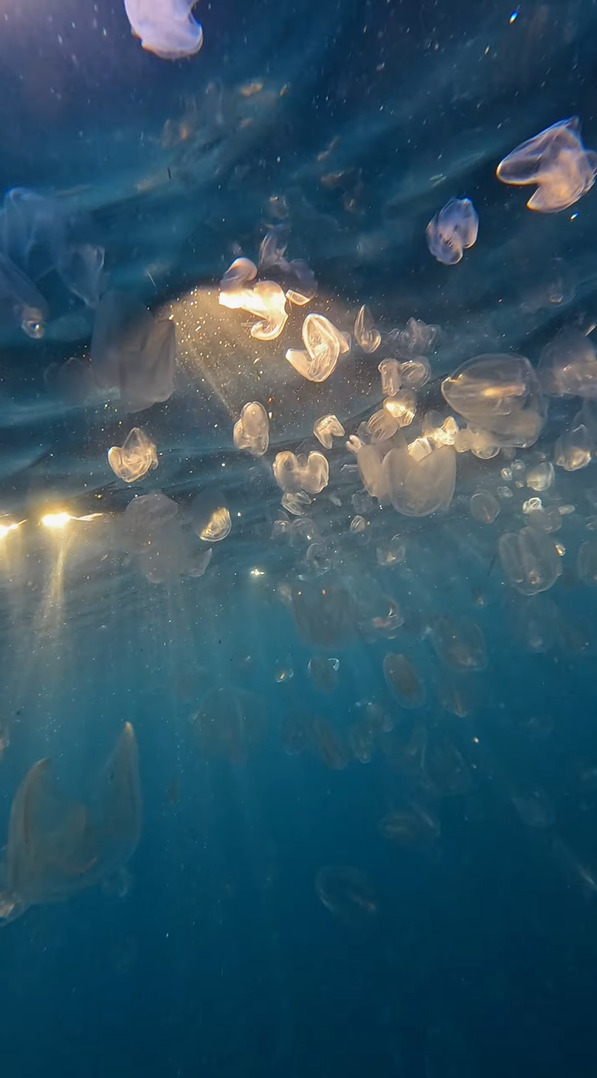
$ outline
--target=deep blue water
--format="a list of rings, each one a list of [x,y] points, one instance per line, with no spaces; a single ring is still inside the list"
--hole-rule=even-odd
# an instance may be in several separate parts
[[[498,183],[495,167],[514,147],[558,121],[579,115],[585,148],[597,150],[597,5],[591,0],[466,0],[198,3],[205,41],[199,54],[177,62],[157,59],[132,36],[121,0],[22,0],[17,10],[0,11],[0,182],[46,198],[46,223],[29,251],[6,240],[7,200],[0,218],[0,246],[43,297],[40,333],[23,332],[22,297],[0,295],[0,530],[0,567],[0,846],[7,845],[0,883],[0,1041],[6,1078],[274,1078],[362,1078],[589,1078],[594,1074],[597,937],[597,732],[595,728],[597,432],[591,392],[552,394],[541,432],[529,447],[505,446],[490,460],[458,453],[455,495],[429,516],[407,516],[369,493],[343,437],[328,452],[312,437],[314,419],[333,412],[352,436],[383,402],[377,362],[396,354],[396,330],[413,317],[441,328],[408,439],[431,408],[448,415],[440,380],[479,353],[523,354],[537,370],[543,348],[565,330],[590,343],[596,319],[595,187],[558,214],[534,213],[524,206],[533,188]],[[288,232],[288,257],[306,260],[317,278],[316,298],[292,311],[280,339],[261,342],[248,332],[256,316],[218,305],[219,280],[237,255],[256,260],[263,236],[281,223]],[[176,325],[176,360],[167,398],[140,410],[123,388],[127,332],[101,314],[114,290]],[[306,381],[283,357],[300,343],[304,316],[317,310],[348,334],[366,302],[382,335],[371,355],[354,344],[325,382]],[[271,465],[283,450],[324,452],[331,476],[301,517],[282,509]],[[467,197],[479,215],[479,239],[456,266],[438,264],[427,249],[424,227],[449,199]],[[110,470],[106,452],[139,426],[157,446],[159,466],[130,486]],[[583,468],[557,467],[548,492],[526,485],[530,468],[557,459],[556,438],[574,426],[582,405],[589,446]],[[527,527],[540,535],[539,581],[514,581],[498,541]],[[271,412],[269,450],[258,458],[234,447],[232,427],[252,399]],[[83,298],[60,261],[74,247],[105,261]],[[98,386],[97,324],[114,330],[109,386]],[[210,544],[197,534],[215,506],[229,510],[231,534]],[[501,511],[489,525],[471,515],[471,495],[489,491]],[[132,724],[140,758],[110,756],[126,722]],[[144,353],[133,362],[137,386],[151,396],[157,382]],[[406,674],[396,690],[383,672],[388,654],[405,656]],[[172,500],[145,502],[160,519],[135,518],[138,498],[159,493]],[[552,528],[529,517],[528,498],[540,496]],[[64,512],[64,528],[45,528],[43,515]],[[49,757],[55,783],[35,763]]]

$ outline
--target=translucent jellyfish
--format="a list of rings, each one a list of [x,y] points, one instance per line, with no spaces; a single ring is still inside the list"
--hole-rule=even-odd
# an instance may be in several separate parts
[[[264,737],[267,726],[266,714],[263,702],[259,696],[247,690],[233,687],[219,687],[208,690],[203,699],[200,708],[191,718],[193,734],[199,749],[204,756],[223,756],[236,764],[244,764],[249,753]]]
[[[384,397],[396,395],[400,389],[401,385],[401,365],[396,359],[388,358],[381,361],[378,367],[381,377],[382,393]]]
[[[391,503],[397,511],[407,516],[422,517],[446,508],[450,505],[454,494],[456,478],[456,455],[452,446],[442,446],[436,449],[431,447],[428,453],[418,459],[409,451],[410,447],[391,449],[382,461],[382,484],[387,489]]]
[[[11,188],[4,196],[1,225],[2,233],[2,247],[8,259],[22,270],[29,278],[36,280],[44,276],[57,266],[65,247],[65,224],[64,217],[55,199],[25,188]]]
[[[185,545],[184,536],[177,518],[178,508],[175,502],[159,491],[151,494],[133,498],[126,508],[120,523],[123,549],[137,558],[139,567],[144,576],[152,583],[160,583],[167,579],[178,576],[187,567],[188,551]]]
[[[548,490],[552,485],[554,478],[554,466],[549,462],[542,462],[535,466],[531,466],[527,471],[525,477],[526,484],[529,488],[538,492],[542,492]]]
[[[311,731],[313,746],[317,754],[327,768],[334,771],[344,770],[349,764],[349,754],[343,736],[332,728],[329,723],[319,717],[312,722]]]
[[[354,331],[354,335],[356,342],[363,352],[370,353],[375,352],[379,347],[381,343],[381,334],[377,328],[370,310],[365,304],[360,309],[355,320]]]
[[[327,485],[329,480],[329,465],[327,460],[320,452],[310,452],[308,456],[302,455],[297,456],[288,450],[277,454],[273,464],[274,476],[279,487],[285,492],[294,492],[303,491],[310,494],[320,493]]]
[[[246,310],[255,315],[260,316],[263,320],[254,324],[251,329],[251,334],[254,338],[265,341],[277,339],[283,331],[288,318],[285,295],[279,284],[271,281],[262,281],[255,284],[243,305]]]
[[[316,293],[317,285],[313,271],[305,260],[299,259],[287,260],[285,255],[289,239],[289,230],[286,224],[278,224],[268,230],[260,246],[259,257],[259,269],[265,271],[273,269],[277,271],[277,276],[281,278],[282,285],[290,302],[298,306],[303,306],[310,302]]]
[[[426,740],[422,756],[422,768],[427,782],[438,796],[461,796],[467,793],[470,788],[472,779],[470,770],[459,750],[447,735],[433,731]]]
[[[91,344],[91,366],[96,385],[105,396],[118,402],[128,411],[138,411],[168,399],[173,393],[176,349],[175,322],[167,319],[156,319],[139,301],[125,293],[111,291],[104,294],[97,307]]]
[[[383,670],[386,683],[398,701],[401,707],[409,709],[419,708],[424,704],[426,695],[423,684],[418,676],[410,659],[405,654],[387,653],[383,661]]]
[[[112,446],[108,452],[108,463],[118,477],[128,483],[132,483],[144,477],[151,470],[157,468],[158,464],[157,448],[154,442],[138,427],[134,427],[128,435],[122,447]]]
[[[6,890],[0,898],[0,920],[12,920],[29,906],[65,899],[98,882],[124,865],[136,849],[141,831],[141,799],[136,740],[132,726],[127,722],[101,774],[99,783],[91,786],[89,805],[67,801],[53,783],[50,759],[41,760],[30,768],[18,789],[11,807],[3,877]]]
[[[324,692],[331,692],[336,689],[338,682],[338,672],[340,665],[338,658],[332,658],[321,655],[313,655],[309,661],[307,669],[310,678],[314,686],[318,689]]]
[[[426,231],[427,244],[431,253],[438,261],[447,265],[457,264],[462,258],[464,249],[472,248],[477,239],[479,219],[470,198],[460,199],[452,198],[432,219],[427,226]]]
[[[224,275],[220,282],[220,290],[219,301],[221,305],[234,309],[243,307],[252,283],[257,275],[257,266],[249,259],[242,257],[235,259]]]
[[[524,595],[531,595],[547,590],[553,586],[561,572],[561,559],[553,541],[547,534],[533,527],[527,527],[516,533],[506,533],[500,537],[498,547],[501,564],[512,586]]]
[[[440,333],[440,327],[433,325],[429,325],[412,317],[408,319],[404,329],[395,329],[390,331],[388,338],[395,345],[400,356],[408,358],[425,355],[435,347]]]
[[[398,391],[395,395],[385,398],[383,406],[390,416],[397,420],[400,427],[408,427],[412,422],[416,413],[416,399],[413,391],[405,388]]]
[[[544,392],[552,396],[578,396],[589,399],[597,399],[597,358],[593,344],[587,336],[575,327],[567,327],[562,330],[546,345],[541,354],[538,367],[538,376]]]
[[[405,360],[401,366],[401,375],[403,388],[411,389],[416,389],[422,387],[429,381],[431,368],[429,362],[425,356],[420,356],[409,360]]]
[[[251,455],[257,457],[263,456],[267,451],[269,443],[269,420],[268,415],[263,405],[254,401],[244,405],[240,418],[234,426],[233,437],[235,447],[241,450],[248,450]]]
[[[165,60],[178,60],[195,54],[201,49],[203,42],[203,33],[201,25],[193,18],[192,11],[197,0],[125,0],[125,9],[133,34],[141,40],[142,48]]]
[[[303,490],[294,492],[286,492],[281,499],[281,506],[294,516],[303,516],[313,501]]]
[[[34,283],[4,255],[0,252],[0,323],[8,328],[21,328],[26,335],[35,339],[42,338],[44,331],[44,323],[48,316],[48,304]]]
[[[206,542],[217,542],[221,541],[227,537],[231,530],[231,516],[229,510],[224,506],[217,506],[211,513],[207,522],[201,525],[197,529],[197,533],[200,539]]]
[[[304,580],[292,587],[290,594],[290,607],[293,619],[299,634],[306,643],[324,648],[338,648],[344,645],[356,634],[357,612],[351,595],[342,585],[337,583],[327,574],[324,583]]]
[[[366,427],[367,435],[369,436],[372,443],[380,443],[392,438],[399,428],[399,423],[397,419],[391,415],[386,409],[382,408],[373,414],[367,422]]]
[[[521,598],[513,596],[517,601],[509,606],[517,632],[525,646],[531,653],[544,653],[550,650],[554,645],[556,637],[557,623],[557,608],[549,597],[544,594],[536,594]]]
[[[336,416],[331,414],[323,416],[316,421],[313,428],[313,432],[324,448],[331,449],[333,444],[333,437],[339,438],[345,436],[345,429]]]
[[[103,269],[104,265],[105,251],[103,247],[87,243],[66,246],[57,264],[58,271],[67,288],[90,308],[95,308],[99,302]]]
[[[593,442],[585,425],[581,424],[573,429],[562,433],[556,441],[554,451],[554,463],[566,471],[570,472],[579,470],[585,467],[592,461]]]
[[[494,495],[487,491],[482,490],[473,494],[470,501],[470,512],[474,519],[486,524],[491,524],[499,514],[501,507]]]
[[[382,470],[382,465],[384,457],[382,449],[376,444],[369,445],[361,444],[356,452],[357,464],[363,485],[370,496],[375,497],[382,501],[389,497],[389,491],[387,479]]]
[[[303,324],[302,333],[305,351],[289,349],[286,354],[286,358],[301,375],[310,381],[323,382],[331,375],[335,368],[340,354],[348,351],[349,345],[345,336],[324,316],[314,313],[307,316]]]
[[[361,918],[366,918],[376,915],[378,911],[378,901],[369,879],[359,870],[351,866],[341,865],[328,865],[319,869],[315,879],[315,889],[320,900],[329,912],[343,920],[351,923]]]
[[[597,155],[584,147],[580,135],[580,120],[576,117],[556,123],[520,145],[501,161],[496,170],[497,177],[506,184],[517,185],[537,184],[537,188],[527,202],[528,209],[548,213],[557,212],[568,208],[581,198],[593,185],[597,169]]]
[[[585,584],[592,587],[597,586],[597,539],[591,539],[582,543],[577,556],[577,570],[580,580]]]
[[[413,802],[407,808],[392,811],[385,815],[379,822],[379,829],[383,837],[389,841],[398,845],[408,847],[427,843],[433,841],[439,837],[441,828],[439,819],[429,810]]]
[[[481,671],[485,669],[487,662],[486,646],[482,632],[474,620],[468,617],[454,618],[447,614],[435,616],[431,619],[430,630],[432,644],[440,660],[460,672]]]
[[[351,726],[348,731],[348,741],[350,749],[354,758],[363,764],[368,764],[372,758],[374,746],[374,735],[366,723],[356,723]]]
[[[537,787],[529,790],[518,790],[511,794],[512,803],[522,822],[529,827],[539,829],[549,828],[554,823],[554,813],[552,805],[543,790]]]
[[[476,357],[466,362],[451,376],[443,380],[441,387],[443,396],[452,409],[465,418],[471,426],[490,433],[496,447],[527,447],[534,444],[545,422],[546,410],[535,371],[526,357],[515,355],[488,354]]]
[[[292,756],[298,755],[305,751],[308,746],[309,740],[309,722],[301,716],[292,715],[285,718],[282,727],[282,744],[287,755]]]

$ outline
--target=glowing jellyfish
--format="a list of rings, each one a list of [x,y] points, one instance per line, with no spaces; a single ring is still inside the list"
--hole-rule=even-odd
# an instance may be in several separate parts
[[[516,355],[487,354],[476,357],[464,363],[449,377],[443,380],[441,387],[443,396],[452,409],[464,417],[471,426],[491,435],[489,448],[491,454],[500,447],[527,447],[534,444],[545,422],[546,410],[536,374],[527,358]]]
[[[158,467],[157,446],[140,428],[136,427],[131,430],[122,447],[112,446],[108,452],[108,463],[116,475],[128,483],[132,483],[144,477],[151,470]]]
[[[426,237],[429,250],[436,260],[447,265],[457,264],[462,258],[464,250],[470,248],[475,244],[478,233],[478,216],[470,199],[458,199],[452,198],[427,225]]]
[[[241,450],[246,450],[255,457],[263,456],[267,451],[269,443],[269,419],[265,408],[258,402],[253,401],[245,404],[241,412],[241,416],[234,427],[233,437],[235,447]]]
[[[381,335],[375,324],[371,312],[367,306],[363,305],[360,309],[355,320],[354,331],[354,336],[357,343],[361,350],[367,353],[372,353],[378,349],[381,343]]]
[[[384,458],[381,466],[382,478],[382,485],[388,492],[391,503],[398,512],[408,516],[421,517],[446,508],[450,505],[454,494],[456,478],[456,457],[454,449],[450,446],[442,446],[436,449],[429,447],[428,451],[420,454],[411,451],[411,447],[393,448]]]
[[[563,433],[557,439],[554,450],[554,463],[566,471],[570,472],[579,470],[585,467],[592,461],[593,444],[585,424],[581,424],[571,430]]]
[[[310,452],[308,456],[302,455],[297,456],[288,450],[277,454],[273,464],[274,477],[279,487],[285,492],[291,493],[301,491],[311,494],[318,494],[327,486],[329,479],[329,464],[325,457],[320,452]]]
[[[388,358],[381,361],[378,367],[381,377],[382,393],[384,397],[396,395],[400,389],[402,380],[401,371],[401,365],[396,359]]]
[[[528,209],[549,213],[559,212],[571,206],[593,186],[597,169],[597,154],[584,148],[580,135],[580,120],[576,117],[557,122],[517,147],[501,161],[496,170],[497,177],[506,184],[519,185],[537,184],[537,188],[527,202]]]
[[[316,421],[313,428],[313,432],[324,448],[331,449],[333,444],[333,439],[345,436],[345,430],[343,426],[335,415],[331,414],[323,416]]]
[[[546,345],[541,354],[538,367],[538,374],[543,391],[550,396],[578,396],[593,400],[597,399],[597,359],[593,345],[587,336],[575,327],[569,326],[562,330]]]
[[[133,34],[141,40],[142,47],[161,59],[170,60],[178,60],[195,54],[201,49],[203,42],[203,33],[201,25],[193,18],[192,11],[197,0],[125,0],[125,9]]]
[[[394,329],[389,332],[388,338],[396,348],[401,357],[409,358],[424,355],[435,347],[441,329],[435,325],[430,325],[412,317],[408,319],[404,329]]]
[[[231,530],[231,518],[229,510],[223,506],[218,506],[212,512],[207,522],[200,526],[197,530],[198,537],[206,542],[217,542],[221,541],[227,537]]]
[[[338,330],[328,319],[321,315],[313,313],[307,316],[303,324],[302,333],[305,351],[289,349],[286,354],[286,358],[303,377],[314,382],[323,382],[331,375],[335,368],[340,354],[348,351],[349,345],[345,335]]]

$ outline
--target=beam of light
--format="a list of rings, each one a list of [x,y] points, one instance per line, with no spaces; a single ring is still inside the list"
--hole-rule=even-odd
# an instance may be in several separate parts
[[[0,524],[0,541],[4,539],[12,532],[16,531],[26,521],[21,521],[19,522],[12,522],[9,524]]]
[[[73,516],[64,510],[58,512],[45,514],[40,521],[41,525],[49,529],[58,530],[63,530],[70,521],[82,521],[87,522],[105,515],[101,513],[94,513],[81,516]]]

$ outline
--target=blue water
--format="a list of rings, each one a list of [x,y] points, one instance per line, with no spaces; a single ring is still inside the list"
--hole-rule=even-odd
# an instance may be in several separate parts
[[[525,205],[533,189],[499,183],[495,168],[516,146],[559,121],[578,115],[584,147],[597,150],[597,6],[587,0],[357,2],[198,3],[204,47],[186,60],[159,60],[133,36],[121,1],[25,0],[0,14],[1,194],[19,188],[47,199],[34,244],[6,240],[7,200],[0,218],[0,247],[38,293],[40,308],[31,318],[22,294],[0,295],[0,836],[0,1044],[6,1078],[270,1078],[361,1078],[591,1078],[595,1069],[594,1005],[597,916],[597,734],[595,730],[597,431],[590,389],[551,395],[543,428],[531,446],[507,446],[490,459],[458,453],[455,495],[428,516],[406,516],[369,491],[345,442],[383,403],[377,363],[396,354],[396,334],[411,317],[441,327],[409,439],[430,409],[448,411],[440,381],[479,353],[522,354],[537,371],[543,348],[564,329],[589,345],[595,321],[595,187],[558,213],[533,213]],[[263,235],[282,224],[288,234],[288,258],[306,260],[318,281],[315,299],[293,310],[279,339],[262,342],[249,334],[257,315],[218,304],[219,281],[236,256],[257,260]],[[132,361],[138,386],[156,402],[139,412],[125,393],[122,357],[140,338],[104,319],[105,297],[117,291],[137,328],[141,306],[176,325],[176,356],[166,400],[158,399],[146,356]],[[325,382],[307,381],[285,359],[286,348],[300,348],[304,316],[316,310],[349,334],[362,303],[370,307],[382,344],[370,355],[354,344]],[[284,510],[272,469],[277,452],[323,452],[331,475],[301,516]],[[435,261],[425,241],[426,224],[453,198],[471,199],[479,218],[479,238],[453,266]],[[110,469],[106,453],[139,426],[156,445],[158,467],[130,486]],[[583,468],[557,467],[548,492],[527,486],[528,470],[557,458],[556,439],[575,425],[582,405],[589,449]],[[540,584],[515,580],[498,541],[529,526],[541,535]],[[269,450],[255,457],[234,447],[232,427],[252,399],[271,413]],[[316,418],[335,413],[347,431],[328,451],[311,434]],[[217,506],[230,512],[230,535],[209,544],[197,533]],[[490,492],[500,512],[490,525],[473,517],[469,500],[479,490]],[[84,279],[63,261],[75,249],[102,270]],[[552,517],[546,532],[523,504],[537,495]],[[98,360],[98,325],[114,330],[114,351]],[[399,685],[387,677],[388,655],[406,656]],[[111,755],[127,722],[134,730],[120,764]],[[133,499],[152,495],[153,524]],[[66,513],[62,527],[46,527],[43,517]]]

